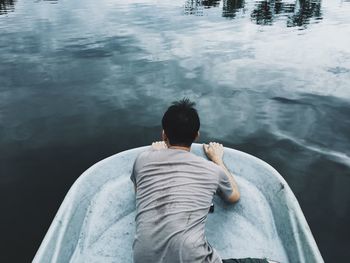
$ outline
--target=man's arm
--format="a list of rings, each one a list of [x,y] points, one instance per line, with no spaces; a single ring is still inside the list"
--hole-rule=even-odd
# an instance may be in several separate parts
[[[204,151],[209,159],[215,163],[223,169],[230,183],[232,188],[232,192],[231,196],[228,197],[228,201],[232,203],[236,202],[240,199],[240,195],[237,183],[236,182],[232,173],[228,170],[223,161],[223,155],[224,151],[223,146],[222,144],[210,142],[208,146],[208,144],[203,144]]]

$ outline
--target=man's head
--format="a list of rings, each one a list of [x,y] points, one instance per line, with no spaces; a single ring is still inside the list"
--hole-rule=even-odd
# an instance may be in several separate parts
[[[163,134],[164,138],[163,139],[173,146],[181,146],[190,147],[193,142],[199,135],[200,122],[198,114],[195,108],[194,109],[195,103],[185,98],[183,99],[172,103],[165,113],[162,119]]]

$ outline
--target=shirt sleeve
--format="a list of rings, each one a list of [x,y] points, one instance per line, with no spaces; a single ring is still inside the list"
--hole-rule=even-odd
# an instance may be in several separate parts
[[[228,176],[220,167],[219,172],[219,181],[218,188],[216,193],[223,199],[227,201],[229,197],[233,194],[233,190],[230,182]]]
[[[134,162],[132,171],[130,177],[130,179],[133,183],[136,189],[137,185],[137,181],[136,179],[140,165],[141,165],[143,164],[143,160],[144,152],[141,152],[136,158]]]

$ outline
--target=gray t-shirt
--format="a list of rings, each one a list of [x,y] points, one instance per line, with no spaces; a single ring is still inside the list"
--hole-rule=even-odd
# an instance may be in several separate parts
[[[133,245],[134,263],[143,263],[147,262],[158,263],[182,263],[222,262],[221,258],[216,251],[207,241],[205,235],[205,224],[212,200],[215,193],[219,194],[223,199],[227,199],[233,192],[227,176],[221,168],[212,162],[184,150],[174,149],[155,150],[151,149],[140,154],[136,159],[131,179],[137,187],[136,198],[136,232]]]

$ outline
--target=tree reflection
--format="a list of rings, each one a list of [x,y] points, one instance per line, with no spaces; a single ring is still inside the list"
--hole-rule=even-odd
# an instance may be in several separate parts
[[[16,0],[0,0],[0,15],[5,14],[6,14],[11,11],[14,11],[14,7]]]
[[[272,24],[273,18],[273,8],[270,1],[262,1],[257,4],[255,9],[252,11],[251,16],[252,20],[256,22],[257,24],[262,25],[268,25]]]
[[[257,2],[254,9],[251,14],[251,19],[260,25],[270,25],[277,19],[282,16],[288,16],[287,25],[288,27],[297,26],[305,26],[310,23],[311,18],[318,20],[322,19],[321,6],[321,0],[296,0],[295,3],[285,3],[280,0],[270,1],[266,1]]]
[[[295,26],[304,26],[310,23],[310,18],[314,18],[317,20],[321,20],[322,18],[321,5],[321,1],[315,1],[299,0],[297,6],[296,4],[295,12],[289,19],[286,25],[290,27]]]
[[[202,16],[204,12],[204,8],[205,9],[216,7],[219,7],[220,5],[221,0],[187,0],[184,5],[184,13],[187,15],[198,15]],[[235,17],[238,10],[243,9],[244,5],[244,0],[223,0],[223,9],[222,16],[225,17],[229,18],[233,18]]]
[[[187,15],[192,15],[203,16],[204,10],[202,9],[207,9],[213,7],[219,7],[220,3],[221,0],[187,0],[184,5],[184,13]]]
[[[218,7],[220,4],[220,0],[202,0],[202,2],[203,6],[207,8],[214,7]]]
[[[308,25],[312,19],[318,20],[322,19],[321,4],[321,0],[295,0],[295,2],[287,2],[280,0],[263,0],[261,1],[253,1],[255,4],[250,12],[250,17],[252,21],[259,25],[272,25],[277,20],[283,18],[287,18],[287,26],[290,27],[296,26],[300,27]],[[202,16],[205,9],[212,8],[219,8],[221,1],[219,0],[187,0],[184,5],[185,9],[185,14],[196,15]],[[247,13],[246,0],[222,0],[222,17],[229,18],[235,18],[238,12]],[[250,7],[249,3],[247,6]]]
[[[184,13],[187,15],[193,15],[202,16],[203,14],[203,5],[202,0],[187,0],[184,5]]]
[[[222,16],[228,18],[235,18],[238,11],[243,10],[245,2],[244,0],[223,0],[223,7]]]

